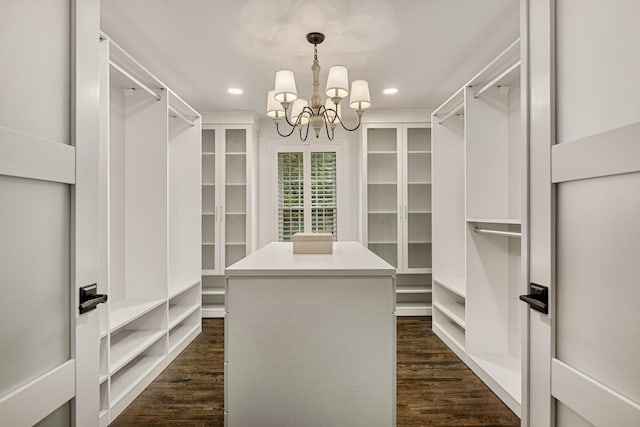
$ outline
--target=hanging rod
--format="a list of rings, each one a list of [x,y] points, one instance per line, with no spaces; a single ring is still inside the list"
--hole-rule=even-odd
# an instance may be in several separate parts
[[[499,230],[487,229],[482,228],[474,227],[474,231],[477,233],[494,234],[498,235],[502,235],[512,237],[518,237],[518,238],[522,237],[522,233],[520,232],[503,231]]]
[[[516,69],[521,65],[521,61],[517,61],[516,63],[503,72],[488,83],[482,87],[476,92],[473,94],[474,98],[478,98],[480,95],[493,86]]]
[[[464,102],[461,103],[446,114],[437,122],[441,124],[457,113],[464,108]]]
[[[154,97],[157,101],[161,101],[161,96],[156,92],[140,81],[121,67],[112,61],[109,61],[109,65],[119,72],[134,83]]]
[[[181,119],[191,126],[194,126],[195,124],[193,121],[183,114],[171,106],[168,106],[169,111],[175,115],[171,117],[176,117]]]

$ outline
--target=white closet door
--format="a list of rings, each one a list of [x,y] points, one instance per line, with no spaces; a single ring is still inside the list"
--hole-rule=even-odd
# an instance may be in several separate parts
[[[99,409],[98,373],[98,311],[78,314],[78,288],[98,281],[97,195],[99,3],[93,0],[81,1],[58,0],[46,1],[7,0],[0,5],[0,48],[4,81],[0,103],[0,278],[3,294],[0,300],[0,347],[3,353],[0,368],[0,418],[2,425],[97,425]]]
[[[532,47],[537,43],[555,46],[555,54],[549,50],[546,62],[550,66],[555,57],[555,73],[545,88],[532,81],[531,94],[536,101],[555,95],[555,113],[550,109],[546,118],[555,118],[555,128],[549,125],[546,145],[551,147],[550,161],[532,155],[531,236],[541,235],[545,227],[535,220],[541,206],[549,213],[547,231],[551,231],[546,263],[551,273],[550,314],[552,321],[542,318],[530,318],[530,380],[534,386],[549,365],[550,391],[531,387],[531,403],[538,404],[547,400],[554,409],[543,420],[531,404],[528,419],[529,425],[588,426],[640,426],[640,340],[640,311],[636,308],[640,295],[638,262],[640,234],[640,144],[640,82],[640,57],[628,54],[637,48],[640,37],[636,16],[640,16],[640,3],[629,0],[615,0],[604,3],[597,0],[557,0],[547,4],[546,22],[537,15],[532,15]],[[538,201],[533,192],[545,185],[552,189],[545,194],[555,195],[555,216],[547,201]],[[531,103],[532,132],[541,130],[538,104]],[[541,259],[532,239],[532,281],[539,270]],[[542,154],[536,145],[545,145],[544,138],[531,138],[532,154]],[[544,58],[531,56],[531,69],[533,78],[538,70],[536,61]],[[550,334],[544,335],[543,321],[549,326]],[[540,348],[550,350],[544,361],[542,355]],[[550,176],[544,177],[535,170],[547,170]]]

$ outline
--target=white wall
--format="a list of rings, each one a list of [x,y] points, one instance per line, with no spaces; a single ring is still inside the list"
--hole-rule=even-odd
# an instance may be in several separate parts
[[[258,248],[278,239],[275,233],[276,212],[275,193],[273,175],[275,173],[273,145],[282,143],[303,144],[298,137],[293,136],[286,138],[280,137],[275,130],[275,126],[271,119],[264,119],[259,122],[258,151]],[[360,158],[360,131],[351,132],[337,129],[335,141],[341,140],[344,145],[345,160],[345,172],[346,176],[343,212],[346,216],[344,221],[345,227],[339,231],[340,240],[358,240],[359,218]],[[311,133],[306,143],[312,143],[317,142],[324,143],[328,142],[326,137],[317,139]]]

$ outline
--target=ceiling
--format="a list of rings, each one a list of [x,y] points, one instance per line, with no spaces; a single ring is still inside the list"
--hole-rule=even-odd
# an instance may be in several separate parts
[[[305,34],[312,31],[324,32],[327,38],[318,48],[318,58],[322,68],[320,84],[324,88],[328,68],[336,63],[348,66],[350,80],[363,79],[369,82],[373,109],[436,108],[519,35],[519,0],[511,0],[179,0],[102,0],[102,29],[160,79],[198,110],[252,110],[265,118],[266,92],[273,88],[275,71],[284,68],[294,70],[299,95],[308,98],[311,92],[311,66],[314,48],[305,40]],[[395,86],[400,91],[395,95],[382,95],[382,89]],[[245,91],[242,95],[227,94],[228,87],[239,87]]]

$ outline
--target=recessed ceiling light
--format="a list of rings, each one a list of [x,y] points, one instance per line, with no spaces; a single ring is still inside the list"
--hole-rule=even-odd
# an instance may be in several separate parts
[[[387,88],[383,90],[383,92],[384,94],[389,95],[398,93],[398,89],[396,88]]]
[[[230,88],[227,90],[229,94],[239,95],[243,93],[243,90],[239,88]]]

